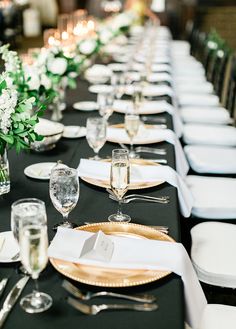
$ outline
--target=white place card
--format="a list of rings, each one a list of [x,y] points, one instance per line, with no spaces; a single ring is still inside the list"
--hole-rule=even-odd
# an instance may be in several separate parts
[[[112,240],[105,235],[102,231],[98,231],[97,233],[92,235],[91,237],[86,240],[85,241],[83,247],[81,251],[80,258],[83,258],[96,260],[100,260],[108,262],[111,260],[113,254],[114,248],[114,244]]]

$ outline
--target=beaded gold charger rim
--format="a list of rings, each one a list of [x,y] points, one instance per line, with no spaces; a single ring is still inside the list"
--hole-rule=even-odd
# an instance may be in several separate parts
[[[153,282],[162,279],[171,273],[170,271],[152,270],[138,270],[116,269],[107,268],[84,265],[65,261],[53,258],[49,260],[56,270],[65,276],[76,281],[89,285],[112,288],[128,287],[141,285]],[[105,234],[109,234],[144,239],[152,239],[162,241],[175,242],[173,238],[153,228],[139,224],[127,223],[117,223],[104,222],[100,223],[97,223],[86,225],[76,228],[84,231],[95,232],[102,230]],[[158,262],[158,255],[157,260]]]

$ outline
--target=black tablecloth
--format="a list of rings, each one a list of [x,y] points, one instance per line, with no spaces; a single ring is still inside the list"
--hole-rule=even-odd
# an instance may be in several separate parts
[[[87,316],[80,313],[68,305],[65,299],[67,294],[61,287],[63,276],[56,271],[49,263],[47,268],[40,276],[39,280],[40,290],[50,294],[53,299],[53,307],[44,313],[33,315],[29,315],[20,308],[19,303],[15,306],[5,324],[6,329],[18,328],[31,329],[54,328],[63,329],[67,326],[71,328],[94,328],[98,326],[102,328],[119,328],[140,329],[145,327],[151,329],[184,329],[184,313],[183,288],[181,279],[174,274],[153,283],[131,288],[117,289],[117,291],[133,293],[140,292],[148,292],[157,296],[159,306],[159,310],[154,312],[108,311],[95,316]],[[10,205],[19,198],[34,197],[44,200],[47,208],[49,239],[55,234],[52,230],[53,225],[61,220],[61,216],[54,208],[50,200],[47,181],[34,180],[26,177],[23,172],[26,166],[39,162],[51,162],[60,159],[66,164],[72,167],[77,167],[80,159],[89,157],[93,155],[93,151],[89,148],[85,138],[71,140],[62,138],[53,150],[43,153],[24,152],[18,155],[13,151],[9,151],[9,156],[11,179],[11,192],[0,197],[0,232],[10,230]],[[124,206],[124,210],[132,217],[132,222],[148,225],[165,225],[169,226],[171,236],[178,241],[180,240],[179,213],[176,189],[168,184],[164,184],[157,187],[145,190],[145,193],[156,196],[169,195],[171,202],[167,205],[162,205],[155,203],[131,203]],[[107,221],[108,215],[115,212],[117,208],[117,203],[110,200],[105,190],[88,184],[80,180],[80,197],[77,205],[70,215],[70,219],[81,226],[85,221],[94,222]],[[87,116],[97,115],[96,111],[92,112],[84,112],[73,110],[72,105],[74,101],[95,100],[96,96],[87,92],[88,84],[84,81],[79,81],[77,90],[67,92],[67,107],[62,122],[66,125],[85,125]],[[20,276],[18,272],[19,263],[13,264],[6,264],[0,263],[0,279],[9,276],[9,282],[2,300],[7,293]],[[174,152],[173,146],[167,143],[162,143],[157,146],[164,146],[167,150],[167,159],[170,166],[175,167]],[[106,143],[100,152],[100,156],[108,156],[117,144]],[[110,120],[111,123],[123,122],[123,115],[114,113]],[[100,289],[74,282],[80,288],[95,291]],[[34,286],[31,279],[22,295],[30,292]],[[98,303],[115,301],[103,298],[91,301]],[[167,119],[168,125],[171,129],[172,125],[171,118],[168,114],[164,114]]]

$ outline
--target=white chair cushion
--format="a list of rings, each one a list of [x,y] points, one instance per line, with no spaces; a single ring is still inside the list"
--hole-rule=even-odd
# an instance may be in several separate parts
[[[195,172],[202,173],[230,174],[236,174],[236,148],[225,147],[207,146],[191,145],[187,145],[184,149],[189,163],[191,167]]]
[[[215,95],[202,94],[186,93],[178,93],[177,95],[180,107],[181,106],[219,106],[219,97]]]
[[[223,124],[227,124],[231,122],[231,119],[229,113],[226,109],[219,107],[206,108],[190,107],[183,107],[180,111],[180,115],[182,119],[185,123],[192,123]]]
[[[235,260],[236,248],[236,225],[232,224],[216,222],[204,222],[193,227],[191,231],[192,242],[191,255],[192,262],[194,266],[200,281],[217,286],[235,288],[236,286],[236,264]]]
[[[190,175],[186,177],[186,183],[190,190],[193,196],[194,200],[192,211],[192,215],[196,216],[200,218],[217,219],[236,219],[236,204],[235,200],[236,192],[236,179],[232,178],[214,177],[206,177]]]
[[[198,329],[235,329],[236,327],[236,307],[232,306],[216,304],[208,304],[205,309],[203,315],[200,326]]]
[[[228,126],[218,125],[214,125],[192,124],[185,124],[183,131],[183,139],[186,144],[212,145],[225,146],[236,146],[236,128]]]
[[[198,84],[188,83],[190,84],[180,83],[176,84],[176,90],[177,94],[183,94],[187,93],[196,94],[212,94],[214,90],[213,87],[213,85],[209,82],[203,82],[205,83]]]

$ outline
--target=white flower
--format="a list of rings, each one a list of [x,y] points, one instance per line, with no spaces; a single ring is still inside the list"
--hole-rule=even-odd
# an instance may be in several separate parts
[[[79,48],[79,50],[82,54],[87,55],[88,55],[92,54],[95,50],[97,46],[97,43],[95,39],[86,39],[88,40],[84,40],[80,43]]]
[[[24,75],[27,83],[29,87],[29,90],[38,90],[40,86],[40,78],[39,73],[36,67],[34,67],[31,65],[24,65],[23,70],[24,68]]]
[[[46,74],[42,74],[41,77],[41,85],[44,86],[45,89],[47,90],[51,88],[52,87],[52,83],[50,79],[48,78]]]
[[[1,131],[5,134],[7,134],[11,125],[11,117],[12,113],[14,113],[17,102],[17,91],[14,89],[4,89],[1,94],[0,97],[0,131]]]
[[[67,68],[67,62],[65,58],[61,58],[60,57],[49,60],[49,61],[47,65],[48,71],[49,71],[54,74],[62,75],[66,72]]]
[[[99,36],[100,34],[100,41],[105,45],[113,38],[113,34],[111,30],[106,28],[104,28],[100,31]]]

